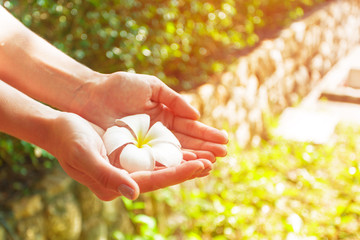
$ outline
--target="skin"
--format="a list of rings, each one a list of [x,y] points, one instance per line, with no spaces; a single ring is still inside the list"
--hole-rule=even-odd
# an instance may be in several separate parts
[[[91,70],[63,53],[25,27],[0,5],[0,131],[4,132],[37,145],[54,155],[68,175],[89,188],[102,200],[111,200],[122,195],[130,199],[136,199],[140,193],[155,190],[183,182],[187,180],[208,175],[213,166],[216,157],[226,156],[227,135],[223,132],[198,122],[199,113],[178,94],[165,85],[162,81],[153,76],[120,72],[104,74]],[[176,135],[182,145],[184,160],[178,167],[161,168],[156,171],[129,173],[110,164],[101,137],[105,129],[113,125],[115,120],[131,114],[146,113],[151,117],[151,122],[161,121]],[[43,105],[41,101],[59,110]]]

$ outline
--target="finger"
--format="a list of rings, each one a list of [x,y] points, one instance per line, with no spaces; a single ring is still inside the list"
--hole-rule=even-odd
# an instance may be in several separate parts
[[[202,172],[202,173],[209,172],[213,169],[213,162],[212,164],[209,160],[205,159],[198,159],[198,161],[201,161],[204,166],[204,168]]]
[[[195,161],[189,161],[182,164],[176,167],[166,168],[161,170],[155,171],[144,171],[132,173],[131,176],[137,183],[139,185],[141,193],[152,191],[181,183],[192,178],[194,174],[198,175],[197,172],[202,172],[205,168],[203,162],[194,160]]]
[[[213,163],[217,160],[216,159],[213,153],[208,151],[195,150],[187,149],[185,150],[183,150],[183,152],[186,151],[191,153],[195,155],[195,158],[191,159],[187,159],[183,158],[186,160],[202,159],[206,159]]]
[[[182,150],[183,155],[183,159],[188,161],[189,160],[194,160],[198,158],[197,156],[193,151],[189,150]]]
[[[131,177],[127,171],[119,169],[113,166],[109,163],[108,159],[104,159],[101,155],[96,152],[92,153],[93,151],[89,150],[88,152],[83,155],[84,159],[87,159],[90,164],[82,164],[81,169],[77,169],[78,171],[85,172],[89,177],[93,179],[101,186],[105,189],[107,189],[110,191],[117,192],[128,198],[133,200],[137,198],[140,192],[139,187],[135,181]]]
[[[122,195],[117,192],[111,191],[102,187],[101,185],[96,182],[92,182],[92,184],[88,185],[89,189],[100,199],[104,201],[110,201]],[[210,172],[213,168],[213,166],[208,160],[204,159],[199,159],[198,161],[202,163],[204,167],[198,168],[190,177],[186,178],[184,178],[185,180],[179,179],[180,183],[186,180],[196,178],[208,176]],[[90,180],[87,182],[91,182],[91,178]],[[176,183],[175,183],[171,185],[178,184]],[[182,176],[185,177],[187,176]]]
[[[173,120],[173,122],[172,129],[177,132],[194,137],[195,138],[199,138],[204,140],[222,144],[224,144],[228,143],[228,137],[226,132],[217,129],[206,125],[198,121],[193,120],[175,116]]]
[[[91,178],[90,178],[86,180],[85,180],[87,185],[83,184],[86,186],[101,200],[104,201],[111,201],[123,195],[117,191],[117,192],[104,188],[102,185],[95,181]]]
[[[114,191],[107,189],[102,186],[94,179],[88,176],[86,173],[80,172],[72,167],[68,165],[62,165],[63,168],[66,173],[72,178],[81,184],[86,186],[87,187],[100,199],[104,201],[110,201],[120,196],[122,195],[117,191]]]
[[[152,101],[161,103],[167,106],[175,115],[191,119],[198,119],[200,115],[198,111],[187,102],[186,101],[181,95],[174,91],[165,84],[158,79],[157,79],[153,81],[152,86],[153,93],[151,99]]]
[[[205,177],[210,175],[210,172],[205,172],[207,173],[203,173],[197,177],[200,178]]]
[[[105,132],[105,130],[97,125],[94,124],[90,122],[89,123],[92,127],[99,135],[99,136],[103,136]]]
[[[227,152],[226,147],[225,145],[212,142],[205,141],[200,139],[185,135],[180,133],[174,132],[175,135],[179,140],[183,148],[187,149],[191,149],[197,151],[206,151],[210,152],[216,157],[222,157],[226,156]]]
[[[211,170],[213,169],[213,164],[209,161],[206,159],[199,159],[199,161],[201,161],[204,165],[204,170],[200,172],[198,172],[196,176],[192,176],[195,178],[204,177],[209,175]]]

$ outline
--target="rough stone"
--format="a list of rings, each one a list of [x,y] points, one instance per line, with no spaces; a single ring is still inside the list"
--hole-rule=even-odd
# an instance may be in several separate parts
[[[207,102],[212,99],[215,91],[215,86],[213,84],[207,83],[209,84],[205,84],[200,87],[199,88],[198,92],[201,98],[204,102]]]
[[[46,239],[53,240],[75,240],[79,238],[81,232],[82,224],[81,212],[74,196],[69,192],[67,193],[61,194],[55,197],[49,202],[47,203],[46,216]]]
[[[294,91],[295,85],[295,79],[291,76],[286,76],[288,77],[284,78],[284,92],[286,95],[290,94]]]
[[[307,92],[308,85],[307,84],[309,81],[309,74],[307,68],[304,66],[300,66],[299,68],[294,74],[295,81],[302,90],[300,91],[304,91]]]
[[[266,86],[262,85],[259,89],[258,98],[259,106],[262,111],[262,112],[267,113],[270,111],[268,99],[268,96]]]
[[[259,85],[259,81],[256,76],[252,75],[249,79],[248,84],[246,87],[245,96],[245,106],[249,109],[251,109],[252,108],[254,104],[256,99],[257,91]]]
[[[283,60],[282,54],[281,54],[280,50],[276,49],[272,49],[271,51],[270,49],[270,58],[274,61],[275,65],[276,65],[280,64]],[[276,68],[276,66],[272,66],[274,67],[275,70]]]
[[[278,49],[281,52],[285,50],[286,49],[285,40],[282,38],[279,38],[275,39],[273,44],[277,50]],[[272,46],[269,47],[272,48]]]
[[[253,133],[261,133],[263,129],[262,114],[261,110],[259,108],[255,108],[251,110],[248,115],[248,119],[250,126],[251,129]]]
[[[245,58],[241,58],[239,61],[239,63],[237,65],[235,73],[238,79],[238,81],[236,85],[247,85],[247,80],[249,76],[249,66],[247,60]]]
[[[323,58],[321,54],[317,54],[312,60],[310,66],[310,67],[312,70],[316,70],[319,71],[322,75],[324,71],[323,66]]]
[[[236,112],[237,107],[236,103],[232,102],[234,101],[229,101],[226,105],[224,111],[225,116],[227,116],[228,120],[230,126],[234,126],[235,125],[237,121],[236,117],[234,117],[234,113]],[[228,116],[233,116],[230,118],[228,118]]]
[[[226,118],[226,114],[225,107],[223,106],[218,106],[213,110],[212,115],[212,117],[215,119],[221,119]]]
[[[236,85],[235,81],[234,80],[235,77],[233,73],[231,72],[228,72],[224,73],[221,77],[221,83],[222,85],[232,87],[230,86]]]
[[[93,218],[88,220],[87,222],[83,224],[83,230],[80,239],[83,240],[107,240],[108,238],[108,228],[106,223],[100,218],[93,217]]]
[[[219,84],[218,86],[217,84],[215,98],[217,102],[217,105],[219,105],[223,104],[227,102],[230,96],[229,91],[231,91],[232,87],[228,88],[221,84]]]
[[[243,105],[244,100],[245,100],[244,98],[246,90],[245,87],[234,87],[232,90],[232,95],[231,100],[235,102],[238,105],[236,106],[242,107]]]
[[[298,66],[299,65],[300,65],[305,61],[307,61],[302,58],[301,54],[304,55],[304,54],[303,50],[301,53],[297,52],[293,53],[291,58],[284,58],[283,64],[282,66],[278,66],[278,68],[284,68],[285,74],[287,75],[291,75]]]
[[[46,239],[45,234],[45,229],[44,225],[45,223],[43,215],[39,214],[40,215],[37,215],[20,219],[17,225],[17,230],[18,234],[21,239],[32,240],[44,240]]]
[[[77,184],[76,188],[77,196],[79,203],[80,208],[83,221],[85,221],[88,219],[101,215],[101,211],[103,206],[103,202],[96,197],[88,188],[83,185],[79,184]]]
[[[244,148],[247,147],[251,139],[250,130],[250,125],[246,122],[242,122],[244,123],[240,124],[235,133],[235,138],[239,146]]]
[[[4,227],[0,226],[0,240],[5,240],[6,238],[6,231]]]
[[[52,173],[45,176],[38,184],[37,188],[43,191],[45,191],[47,199],[48,198],[52,198],[52,197],[69,189],[73,183],[73,182],[62,169],[55,169]]]
[[[321,78],[322,74],[321,76],[321,73],[317,70],[312,69],[311,72],[311,76],[310,74],[311,78],[311,81],[314,82],[318,82]]]
[[[201,99],[197,93],[192,92],[184,93],[186,92],[182,93],[182,95],[186,101],[187,102],[193,106],[195,108],[200,111],[202,107],[202,103]]]
[[[19,220],[23,218],[27,218],[35,215],[42,211],[44,207],[43,205],[41,195],[37,194],[32,196],[22,198],[19,202],[14,202],[12,205],[12,209],[14,216],[16,220]]]
[[[119,216],[118,206],[119,204],[117,201],[119,200],[113,200],[115,201],[105,202],[103,204],[102,218],[108,223],[112,223],[117,221]]]
[[[291,25],[291,29],[294,31],[295,39],[298,43],[301,43],[303,41],[305,33],[306,28],[306,24],[303,22],[297,22]]]
[[[321,43],[320,48],[320,52],[322,56],[326,57],[326,58],[330,56],[331,54],[330,39],[329,40],[329,41]],[[328,39],[328,37],[325,38]]]
[[[131,234],[135,231],[134,227],[128,215],[123,213],[127,213],[121,198],[119,198],[109,202],[104,202],[104,207],[102,213],[102,219],[104,219],[107,224],[113,226],[113,228],[117,230],[122,232]]]
[[[260,83],[265,82],[267,77],[271,75],[276,69],[276,64],[272,58],[271,59],[270,53],[262,49],[258,51],[257,52],[258,55],[251,64],[253,64],[253,69],[255,69],[253,72],[256,76],[258,80]],[[275,53],[274,55],[276,59],[276,61],[278,61],[281,55]]]

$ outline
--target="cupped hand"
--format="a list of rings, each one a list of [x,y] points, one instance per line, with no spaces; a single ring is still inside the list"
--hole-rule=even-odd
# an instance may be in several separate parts
[[[207,159],[198,159],[194,160],[194,156],[190,153],[185,153],[183,157],[187,160],[193,159],[193,161],[185,161],[177,167],[166,168],[153,171],[149,171],[137,172],[130,174],[126,171],[114,166],[109,162],[104,145],[100,136],[103,132],[102,129],[90,123],[77,115],[69,113],[62,113],[54,121],[52,129],[52,148],[50,151],[58,160],[63,169],[72,178],[88,187],[91,190],[102,200],[111,200],[122,195],[130,199],[136,199],[140,192],[144,192],[151,191],[180,183],[190,179],[207,175],[212,168],[212,164]]]
[[[113,125],[115,120],[128,115],[143,113],[149,114],[152,123],[160,121],[172,131],[177,137],[188,155],[196,156],[194,159],[204,158],[214,162],[217,156],[221,157],[226,155],[226,149],[225,145],[228,140],[226,133],[201,123],[197,120],[200,114],[191,105],[186,102],[182,96],[171,89],[160,80],[153,76],[122,72],[118,72],[111,74],[105,74],[97,81],[93,84],[86,85],[87,99],[81,107],[80,115],[105,129]]]

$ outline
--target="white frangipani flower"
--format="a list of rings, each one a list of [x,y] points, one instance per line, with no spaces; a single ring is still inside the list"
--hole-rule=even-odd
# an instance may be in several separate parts
[[[154,170],[155,164],[157,162],[167,167],[177,166],[181,163],[182,157],[181,147],[180,143],[170,130],[165,127],[161,122],[156,122],[150,129],[150,117],[145,114],[138,114],[115,120],[116,126],[108,128],[103,136],[103,139],[108,156],[117,149],[124,146],[119,158],[120,166],[129,172],[132,172],[144,170],[148,171]]]

